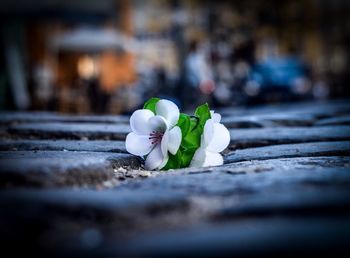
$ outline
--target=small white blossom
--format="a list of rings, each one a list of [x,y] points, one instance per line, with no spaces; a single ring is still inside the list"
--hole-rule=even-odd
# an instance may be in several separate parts
[[[147,109],[136,110],[132,115],[130,119],[130,124],[132,132],[127,135],[126,140],[126,149],[129,153],[143,157],[147,155],[145,162],[145,168],[149,170],[160,169],[164,167],[168,161],[169,157],[168,152],[175,155],[180,146],[182,137],[180,128],[176,125],[178,121],[180,113],[178,107],[172,102],[168,100],[159,100],[156,104],[156,114]]]
[[[191,162],[190,167],[198,167],[217,166],[223,164],[223,156],[219,153],[226,149],[229,144],[230,140],[230,135],[228,129],[224,125],[220,123],[221,119],[221,115],[211,111],[211,117],[213,118],[207,120],[205,124],[203,133],[201,137],[201,145],[196,151],[193,157]]]

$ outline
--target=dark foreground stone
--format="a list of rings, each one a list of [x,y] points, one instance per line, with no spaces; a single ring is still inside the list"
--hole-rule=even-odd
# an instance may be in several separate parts
[[[30,246],[34,253],[39,250],[49,256],[128,257],[159,257],[172,254],[183,257],[193,254],[208,255],[226,254],[263,256],[268,255],[284,255],[304,253],[313,250],[320,243],[326,245],[313,251],[317,253],[325,251],[346,251],[349,233],[350,199],[350,174],[347,168],[320,168],[316,169],[302,169],[261,173],[237,174],[226,173],[222,170],[199,174],[162,176],[141,182],[131,182],[112,190],[100,191],[63,189],[59,190],[9,190],[0,192],[1,216],[0,226],[9,232],[1,242],[6,243],[12,239],[25,238],[24,246]],[[32,226],[49,240],[50,245],[40,239],[28,238]],[[16,228],[11,226],[16,220]],[[242,243],[249,243],[248,247]]]
[[[216,257],[220,256],[231,257],[289,257],[302,256],[306,254],[320,256],[348,256],[349,254],[347,238],[349,237],[350,223],[346,218],[340,217],[330,221],[326,218],[273,218],[265,217],[257,219],[247,219],[229,223],[214,225],[216,226],[205,224],[192,229],[180,231],[168,231],[157,234],[142,234],[131,242],[126,242],[121,241],[119,245],[110,245],[100,252],[104,255],[113,255],[137,257]]]

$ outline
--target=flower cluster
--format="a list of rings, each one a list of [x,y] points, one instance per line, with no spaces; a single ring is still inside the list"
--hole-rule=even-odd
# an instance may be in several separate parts
[[[145,168],[149,170],[160,169],[166,170],[187,167],[202,167],[222,165],[223,159],[220,153],[228,146],[230,139],[229,131],[220,121],[222,116],[210,110],[208,104],[201,105],[196,110],[193,116],[181,113],[178,108],[173,102],[163,99],[153,98],[146,102],[143,109],[136,110],[132,115],[130,119],[130,125],[132,132],[127,135],[126,142],[126,148],[129,153],[145,158]]]

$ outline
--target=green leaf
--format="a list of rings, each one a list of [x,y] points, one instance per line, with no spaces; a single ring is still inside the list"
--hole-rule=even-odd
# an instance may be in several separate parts
[[[156,111],[156,103],[161,99],[157,98],[152,98],[150,99],[145,103],[143,108],[146,109],[151,110],[155,115]]]
[[[195,113],[195,114],[199,119],[199,123],[203,128],[207,120],[211,118],[211,116],[209,106],[207,103],[204,104],[196,108]]]
[[[187,167],[189,166],[194,154],[197,149],[198,148],[190,148],[188,149],[187,149],[183,151],[182,150],[181,163],[181,167]]]
[[[181,113],[178,121],[177,126],[179,126],[181,130],[182,136],[183,139],[187,134],[190,128],[190,116],[189,116],[185,114]]]
[[[182,139],[180,147],[178,151],[175,155],[169,154],[169,159],[166,165],[163,169],[164,170],[181,168],[189,166],[194,154],[196,150],[200,147],[201,139],[206,121],[211,118],[210,109],[207,103],[200,106],[196,109],[194,118],[185,114],[181,113],[177,124],[180,128],[182,133]]]
[[[181,150],[178,150],[176,154],[174,155],[170,153],[169,154],[169,159],[166,165],[161,169],[163,170],[176,169],[181,167],[181,160],[182,154]]]
[[[190,121],[190,127],[188,132],[183,138],[183,140],[181,146],[182,146],[187,149],[192,148],[198,148],[200,145],[201,134],[202,132],[201,128],[198,124],[199,120],[194,118],[191,118]]]

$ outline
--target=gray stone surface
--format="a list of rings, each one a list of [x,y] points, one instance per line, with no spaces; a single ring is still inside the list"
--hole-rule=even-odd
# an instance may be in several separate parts
[[[279,257],[284,256],[288,257],[301,256],[308,254],[319,256],[349,255],[347,239],[349,236],[350,225],[349,220],[343,217],[336,218],[332,220],[325,218],[281,218],[275,217],[267,218],[263,217],[258,219],[244,219],[228,223],[222,223],[215,225],[204,224],[197,227],[180,231],[168,231],[150,234],[141,234],[131,242],[119,240],[120,245],[106,248],[100,254],[112,257],[113,255],[137,257],[218,257],[223,256],[228,257]]]
[[[140,163],[138,158],[128,154],[93,152],[78,152],[68,151],[64,152],[58,151],[9,151],[5,152],[0,152],[0,181],[2,186],[20,185],[43,186],[50,187],[54,186],[77,185],[92,185],[101,183],[114,177],[114,169],[122,166],[129,167],[139,167]]]
[[[334,168],[280,171],[240,175],[231,174],[220,171],[210,173],[180,176],[158,177],[142,182],[132,182],[109,191],[75,190],[9,190],[0,192],[0,203],[3,208],[0,212],[3,218],[0,223],[8,223],[15,220],[25,236],[29,234],[23,226],[30,222],[44,231],[46,236],[51,239],[54,252],[67,255],[82,254],[88,253],[92,256],[114,257],[118,255],[139,257],[158,256],[169,254],[187,255],[204,251],[203,255],[212,252],[218,254],[219,250],[237,255],[242,252],[245,254],[266,255],[270,252],[284,253],[291,250],[290,239],[300,240],[300,247],[296,249],[294,245],[292,250],[300,252],[315,248],[320,242],[342,249],[347,247],[347,242],[337,238],[349,236],[350,194],[350,174],[348,169]],[[92,247],[84,241],[86,231],[99,235],[99,242]],[[236,243],[237,239],[243,243],[249,243],[255,246],[254,250]],[[18,213],[18,207],[22,208],[23,213]],[[5,241],[11,240],[12,232]],[[51,227],[42,226],[49,222]],[[338,240],[330,243],[329,238]],[[74,223],[78,223],[78,228],[73,227]],[[324,251],[318,247],[315,251]],[[64,226],[63,231],[56,231]],[[322,237],[327,233],[327,238]]]
[[[40,150],[61,151],[78,151],[101,152],[106,152],[127,153],[125,147],[125,141],[114,141],[92,140],[89,141],[85,140],[31,140],[21,139],[19,140],[4,140],[0,142],[0,151],[14,151],[18,150],[23,151],[36,151]]]
[[[240,116],[230,116],[222,118],[222,123],[229,128],[259,128],[263,127],[284,126],[308,126],[312,125],[314,121],[314,117],[310,115],[289,114],[279,113],[274,114],[267,114]]]
[[[282,104],[274,104],[270,105],[258,106],[250,108],[229,107],[227,108],[217,109],[217,111],[225,117],[235,115],[235,116],[246,115],[272,115],[278,114],[287,115],[285,114],[304,116],[302,115],[311,116],[315,119],[318,119],[337,116],[342,115],[348,115],[350,112],[350,105],[349,100],[339,100],[337,101],[331,101],[325,102],[321,101],[317,102],[316,101]]]
[[[224,152],[225,164],[217,167],[199,168],[188,168],[166,171],[145,171],[139,158],[126,154],[123,140],[130,129],[126,117],[108,116],[73,116],[48,113],[0,113],[0,241],[2,245],[2,256],[10,251],[13,257],[34,256],[33,257],[161,257],[167,256],[188,257],[192,255],[233,256],[303,256],[311,254],[335,256],[339,252],[348,252],[348,241],[350,233],[350,127],[347,120],[350,113],[350,101],[332,101],[334,102],[302,103],[251,108],[225,108],[223,114],[223,122],[230,127],[231,141],[230,148]]]
[[[335,167],[344,168],[350,168],[350,156],[319,156],[317,157],[300,157],[278,158],[273,158],[262,160],[257,159],[257,160],[242,161],[230,163],[226,162],[223,166],[216,167],[196,168],[186,168],[174,170],[170,170],[166,172],[166,175],[182,175],[195,174],[210,173],[214,171],[223,171],[226,173],[240,174],[251,173],[256,173],[272,171],[283,171],[297,169],[304,169],[329,168]],[[164,173],[160,172],[156,175],[164,175]],[[225,156],[224,161],[225,163]]]
[[[229,163],[248,160],[260,160],[280,158],[295,157],[327,156],[337,156],[350,155],[350,141],[346,141],[342,142],[317,142],[294,144],[286,144],[252,148],[242,149],[237,150],[225,156],[225,163]]]
[[[262,160],[255,160],[238,162],[226,164],[219,169],[222,169],[228,173],[255,173],[271,171],[287,171],[295,169],[315,169],[319,167],[331,167],[350,168],[350,160],[349,156],[328,156],[324,157],[303,157],[285,158],[281,158]]]
[[[83,209],[95,214],[96,218],[113,217],[118,223],[122,224],[124,222],[118,220],[125,214],[125,220],[131,220],[138,216],[135,212],[142,210],[152,209],[152,207],[164,207],[168,209],[172,208],[186,208],[187,201],[184,195],[166,191],[159,192],[155,191],[129,190],[112,190],[98,191],[86,189],[82,190],[76,189],[51,189],[47,190],[31,189],[19,189],[15,190],[8,190],[0,192],[0,202],[2,206],[11,209],[13,203],[21,204],[23,208],[24,216],[27,216],[24,211],[31,208],[31,204],[41,208],[37,215],[42,216],[41,212],[46,212],[48,216],[61,213],[71,219],[74,218],[76,210]],[[2,210],[3,213],[7,213],[9,210]]]
[[[55,123],[26,123],[10,126],[8,130],[10,136],[15,137],[27,137],[45,139],[61,139],[65,138],[70,139],[99,139],[120,140],[124,140],[127,134],[131,130],[129,125],[123,124],[118,124],[114,125],[110,124],[82,123]]]
[[[87,122],[88,123],[128,123],[130,118],[126,116],[114,115],[98,115],[100,116],[92,115],[70,115],[51,112],[0,112],[0,125],[4,125],[11,124],[33,122],[39,123],[54,122],[81,123]]]
[[[350,125],[350,116],[342,116],[338,117],[335,117],[322,119],[316,122],[315,125],[317,126],[321,126],[338,125]]]
[[[3,256],[11,251],[11,257],[22,257],[24,252],[32,257],[89,257],[102,257],[98,254],[101,250],[100,244],[111,239],[108,235],[115,232],[127,237],[130,231],[140,230],[149,226],[161,228],[166,228],[171,222],[170,214],[174,212],[172,217],[176,219],[176,215],[186,211],[188,205],[185,196],[181,194],[154,191],[150,192],[121,190],[122,191],[106,191],[65,189],[55,190],[15,189],[0,192],[0,227],[1,231],[0,238],[3,247],[2,252]],[[21,244],[21,248],[13,248],[13,243]]]
[[[242,148],[278,144],[299,143],[306,142],[329,141],[341,141],[350,140],[350,126],[324,126],[322,127],[282,127],[251,129],[252,128],[244,129],[231,129],[230,132],[231,137],[231,141],[230,148]]]
[[[234,194],[245,195],[253,194],[259,191],[263,192],[273,187],[280,187],[283,191],[288,185],[294,187],[294,183],[298,183],[302,184],[304,180],[320,180],[323,178],[324,182],[337,185],[337,176],[340,177],[339,181],[349,184],[350,176],[349,172],[350,168],[349,162],[350,158],[334,158],[335,162],[331,162],[331,158],[321,158],[294,158],[279,160],[269,160],[265,164],[261,161],[251,162],[242,162],[219,168],[209,170],[205,173],[182,174],[178,175],[174,174],[170,176],[161,176],[142,181],[133,181],[126,185],[119,186],[120,188],[135,189],[144,189],[150,191],[153,189],[171,189],[176,192],[185,192],[189,194],[219,196],[225,196]]]

